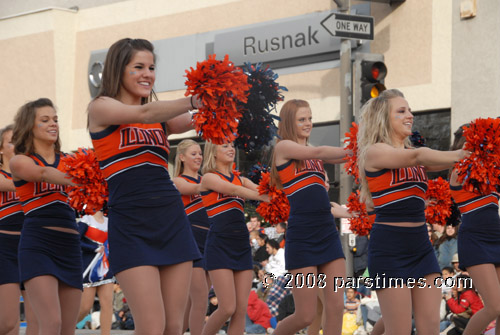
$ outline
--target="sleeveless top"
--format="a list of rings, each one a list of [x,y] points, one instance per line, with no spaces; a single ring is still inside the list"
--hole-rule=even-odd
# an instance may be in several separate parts
[[[21,203],[19,197],[15,191],[8,191],[4,192],[1,192],[0,205],[0,230],[12,231],[21,232],[24,219],[24,215]],[[0,174],[4,176],[7,180],[12,180],[11,174],[3,170],[0,170]]]
[[[182,195],[182,199],[184,206],[185,211],[191,224],[209,228],[209,220],[203,202],[201,194],[195,194],[191,195]],[[189,176],[184,175],[180,175],[178,176],[190,183],[195,184],[201,184],[201,175],[196,179]]]
[[[425,194],[427,190],[427,182],[428,180],[425,168],[420,166],[395,169],[385,169],[375,172],[365,171],[369,189],[371,193],[374,205],[376,216],[376,222],[425,222]]]
[[[136,205],[153,206],[160,206],[166,203],[165,197],[180,196],[180,195],[170,178],[168,171],[168,156],[170,149],[167,137],[161,123],[153,124],[135,124],[113,125],[99,132],[90,134],[99,164],[108,183],[109,193],[109,206],[128,204],[132,203]]]
[[[244,215],[244,199],[240,197],[236,196],[222,194],[214,191],[206,191],[202,193],[202,200],[209,218],[210,224],[210,230],[213,232],[248,232],[245,222]],[[222,179],[239,186],[243,186],[240,178],[232,173],[228,177],[218,172],[212,172],[218,175]]]
[[[29,224],[41,226],[49,226],[69,228],[77,230],[77,225],[75,219],[75,211],[68,205],[67,200],[68,196],[66,192],[66,185],[51,184],[44,182],[29,182],[22,180],[14,182],[25,216],[25,224]],[[56,154],[56,158],[54,164],[49,164],[40,156],[35,154],[27,156],[34,160],[37,165],[44,167],[52,167],[62,171],[62,166],[60,159],[64,154]]]
[[[312,159],[302,161],[303,166],[297,169],[293,160],[288,161],[288,162],[277,167],[278,173],[285,193],[290,203],[290,216],[312,213],[319,214],[326,214],[331,213],[331,206],[325,184],[325,172],[322,160]]]

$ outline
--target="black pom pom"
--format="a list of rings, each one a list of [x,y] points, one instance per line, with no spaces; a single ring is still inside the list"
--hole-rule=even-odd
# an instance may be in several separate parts
[[[410,139],[412,143],[413,146],[417,148],[420,147],[426,147],[425,140],[418,131],[414,131],[410,137]]]
[[[450,209],[451,210],[451,214],[446,223],[448,225],[457,226],[461,221],[461,214],[456,203],[452,199],[453,203]]]
[[[275,119],[279,119],[276,115],[272,115],[271,112],[276,110],[276,104],[284,99],[281,91],[288,91],[285,87],[279,85],[275,80],[279,77],[267,66],[265,67],[260,63],[253,65],[247,62],[243,68],[244,73],[248,76],[248,82],[251,86],[248,98],[247,103],[242,106],[244,111],[238,126],[238,137],[235,141],[235,146],[248,153],[261,148],[269,143],[277,133],[277,128],[274,122]]]
[[[261,179],[262,173],[267,172],[271,169],[268,166],[264,165],[259,162],[259,163],[253,165],[247,175],[248,178],[254,183],[258,185]],[[253,206],[257,207],[260,201],[250,200],[250,202]]]

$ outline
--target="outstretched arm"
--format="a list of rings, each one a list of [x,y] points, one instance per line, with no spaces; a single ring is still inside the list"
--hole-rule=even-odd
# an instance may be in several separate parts
[[[176,177],[172,179],[174,183],[179,192],[183,195],[189,195],[200,194],[201,190],[201,184],[196,184],[187,182],[186,180],[180,177]]]
[[[245,199],[261,201],[269,201],[269,197],[266,195],[259,195],[257,191],[247,188],[243,186],[239,186],[226,181],[222,179],[217,175],[212,173],[205,173],[202,182],[202,190],[211,190],[216,192],[233,196],[238,196]]]
[[[24,155],[17,155],[10,160],[10,167],[14,179],[23,180],[31,182],[45,182],[53,184],[66,185],[74,186],[75,185],[67,175],[60,171],[52,167],[43,166],[39,166],[30,158]]]
[[[109,97],[100,97],[90,103],[88,108],[89,116],[89,127],[90,131],[97,131],[104,127],[111,125],[137,123],[141,123],[148,124],[160,122],[167,122],[183,114],[187,114],[184,119],[179,119],[169,127],[171,131],[181,131],[186,124],[186,120],[189,116],[188,111],[192,109],[191,100],[197,109],[202,103],[196,98],[184,98],[168,101],[156,101],[141,105],[128,105]],[[176,124],[177,123],[182,123],[182,125]]]
[[[368,170],[394,169],[422,165],[428,167],[440,167],[438,168],[450,167],[455,163],[467,157],[470,153],[462,149],[453,151],[439,151],[424,147],[413,149],[408,149],[396,148],[384,143],[377,143],[369,147],[366,154],[366,164],[365,168]]]
[[[325,161],[325,162],[335,164],[343,162],[343,158],[349,153],[342,148],[331,146],[321,146],[315,147],[302,145],[290,140],[282,140],[276,144],[275,148],[276,156],[276,164],[281,165],[292,159],[296,160],[317,159]]]

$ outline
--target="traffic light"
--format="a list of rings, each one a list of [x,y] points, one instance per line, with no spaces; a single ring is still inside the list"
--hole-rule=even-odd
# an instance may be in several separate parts
[[[384,80],[387,73],[387,68],[383,61],[362,61],[361,64],[361,104],[363,104],[370,99],[378,96],[382,91],[386,90],[386,87],[384,85]]]
[[[384,83],[385,78],[387,74],[387,68],[384,62],[384,56],[381,54],[377,54],[357,53],[354,60],[353,67],[354,80],[353,85],[353,108],[355,116],[359,116],[359,111],[364,104],[370,99],[378,96],[382,91],[386,90]]]

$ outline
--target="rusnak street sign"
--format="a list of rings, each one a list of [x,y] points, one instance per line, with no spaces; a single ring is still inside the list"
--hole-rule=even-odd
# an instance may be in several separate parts
[[[153,41],[157,58],[157,71],[155,87],[156,92],[161,92],[185,89],[185,70],[197,64],[195,62],[204,60],[211,54],[217,54],[217,59],[221,59],[227,54],[230,60],[237,65],[242,65],[246,62],[254,63],[261,62],[268,64],[274,69],[294,67],[316,63],[321,64],[339,59],[341,39],[332,37],[328,31],[320,23],[331,15],[331,11],[310,13],[298,16],[225,29],[163,39]],[[103,65],[107,50],[93,50],[91,54],[88,67],[88,81],[90,93],[94,97],[99,89]],[[352,6],[352,14],[368,14],[370,10],[370,4],[360,4]],[[366,47],[357,41],[353,40],[350,47],[356,49]]]
[[[374,40],[374,18],[370,16],[351,15],[332,13],[323,20],[321,24],[332,36],[342,38],[355,39]]]
[[[281,62],[285,60],[298,60],[305,57],[310,59],[314,56],[338,53],[340,49],[340,38],[336,39],[331,37],[330,33],[321,26],[321,22],[331,15],[331,12],[318,12],[283,20],[262,24],[243,27],[229,31],[217,33],[214,40],[214,53],[218,55],[228,54],[233,62],[237,65],[241,65],[247,62],[255,63],[260,62],[266,63]],[[329,60],[339,58],[332,55]]]

